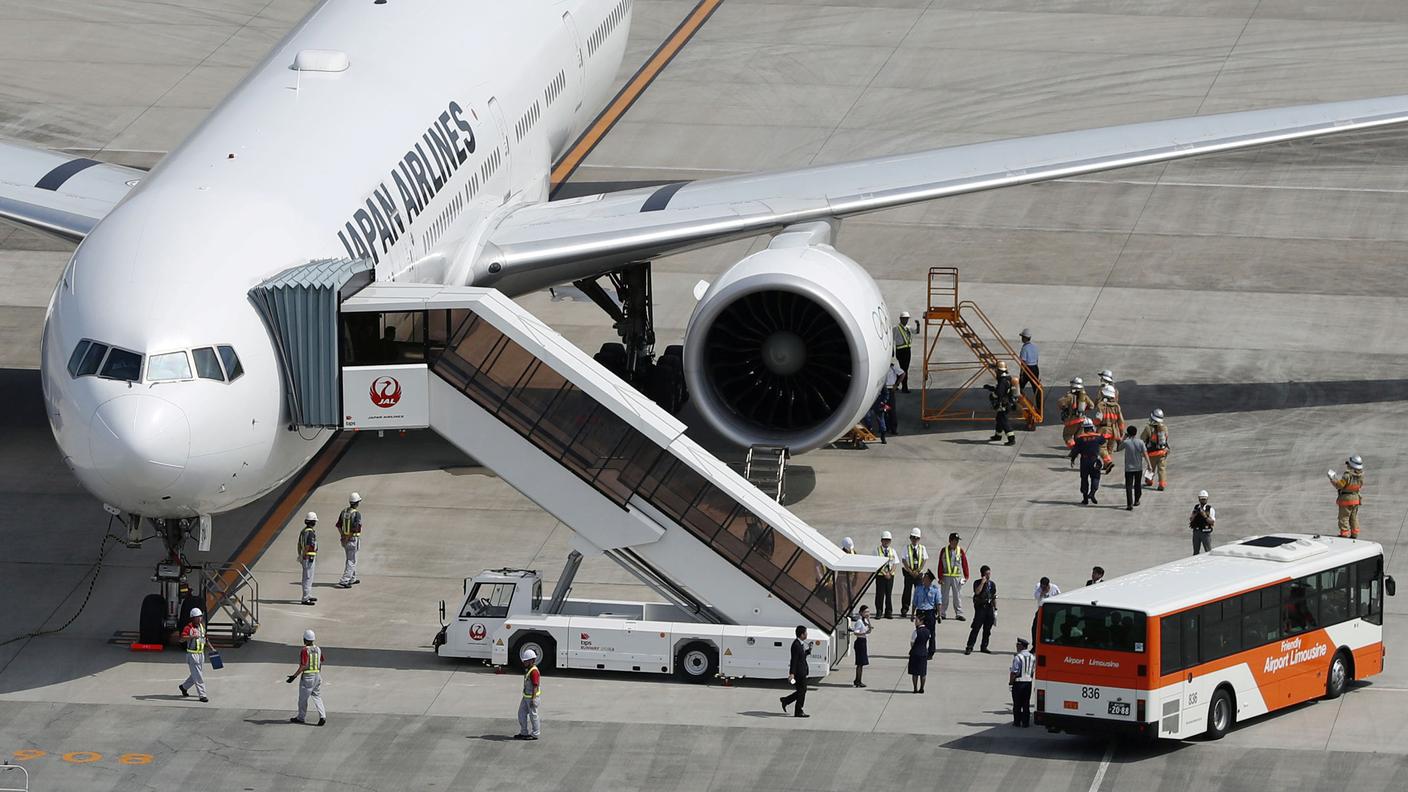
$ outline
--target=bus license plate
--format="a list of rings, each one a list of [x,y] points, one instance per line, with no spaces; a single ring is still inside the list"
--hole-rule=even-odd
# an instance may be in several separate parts
[[[1110,702],[1108,705],[1108,714],[1112,716],[1130,716],[1130,704],[1127,702]]]

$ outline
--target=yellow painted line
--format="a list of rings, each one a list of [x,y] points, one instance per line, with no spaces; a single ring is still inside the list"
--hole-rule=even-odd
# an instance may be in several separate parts
[[[315,488],[320,484],[346,451],[355,436],[355,432],[338,431],[285,490],[229,560],[231,564],[250,567],[262,556],[285,525],[291,521]],[[221,582],[226,589],[235,582],[237,572],[228,570],[222,574]],[[207,609],[214,608],[214,595],[207,595]]]
[[[551,187],[554,192],[560,188],[656,78],[702,27],[725,0],[700,0],[688,14],[617,94],[607,106],[579,137],[554,167],[551,174]]]

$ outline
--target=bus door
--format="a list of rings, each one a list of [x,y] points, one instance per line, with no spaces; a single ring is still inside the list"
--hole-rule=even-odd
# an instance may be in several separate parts
[[[1196,664],[1198,656],[1198,618],[1197,610],[1164,617],[1160,620],[1160,657],[1163,682],[1150,694],[1149,713],[1158,720],[1157,732],[1160,737],[1177,738],[1188,730],[1184,723],[1201,724],[1202,715],[1195,711],[1199,704],[1197,693],[1189,683],[1193,680],[1192,666]]]

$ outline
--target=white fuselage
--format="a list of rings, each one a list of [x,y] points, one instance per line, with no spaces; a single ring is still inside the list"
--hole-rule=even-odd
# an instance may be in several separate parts
[[[374,260],[378,278],[472,284],[482,235],[506,208],[546,199],[550,166],[606,101],[624,50],[631,6],[630,0],[520,0],[510,3],[428,0],[375,4],[362,0],[327,0],[306,17],[236,89],[79,246],[51,300],[44,330],[41,368],[50,422],[64,458],[89,492],[122,511],[149,517],[187,517],[224,512],[255,500],[291,477],[324,444],[330,432],[290,428],[274,344],[247,291],[273,274],[318,259],[349,257]],[[222,345],[234,348],[244,373],[230,382],[193,376],[154,381],[146,366],[154,355]],[[85,338],[144,356],[139,380],[70,375],[70,356]],[[311,49],[345,53],[347,69],[339,71],[294,70],[296,56]]]

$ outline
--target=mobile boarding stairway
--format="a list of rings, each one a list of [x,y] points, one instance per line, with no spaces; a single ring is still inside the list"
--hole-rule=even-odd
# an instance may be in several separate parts
[[[321,262],[286,272],[250,292],[282,346],[295,423],[361,430],[431,428],[574,530],[573,548],[587,556],[606,554],[698,622],[790,628],[801,623],[830,634],[837,630],[883,559],[846,553],[683,434],[686,427],[504,295],[492,289],[383,282],[370,283],[354,262]],[[335,331],[324,320],[329,310],[337,311]],[[328,384],[340,380],[340,393],[330,392]]]

